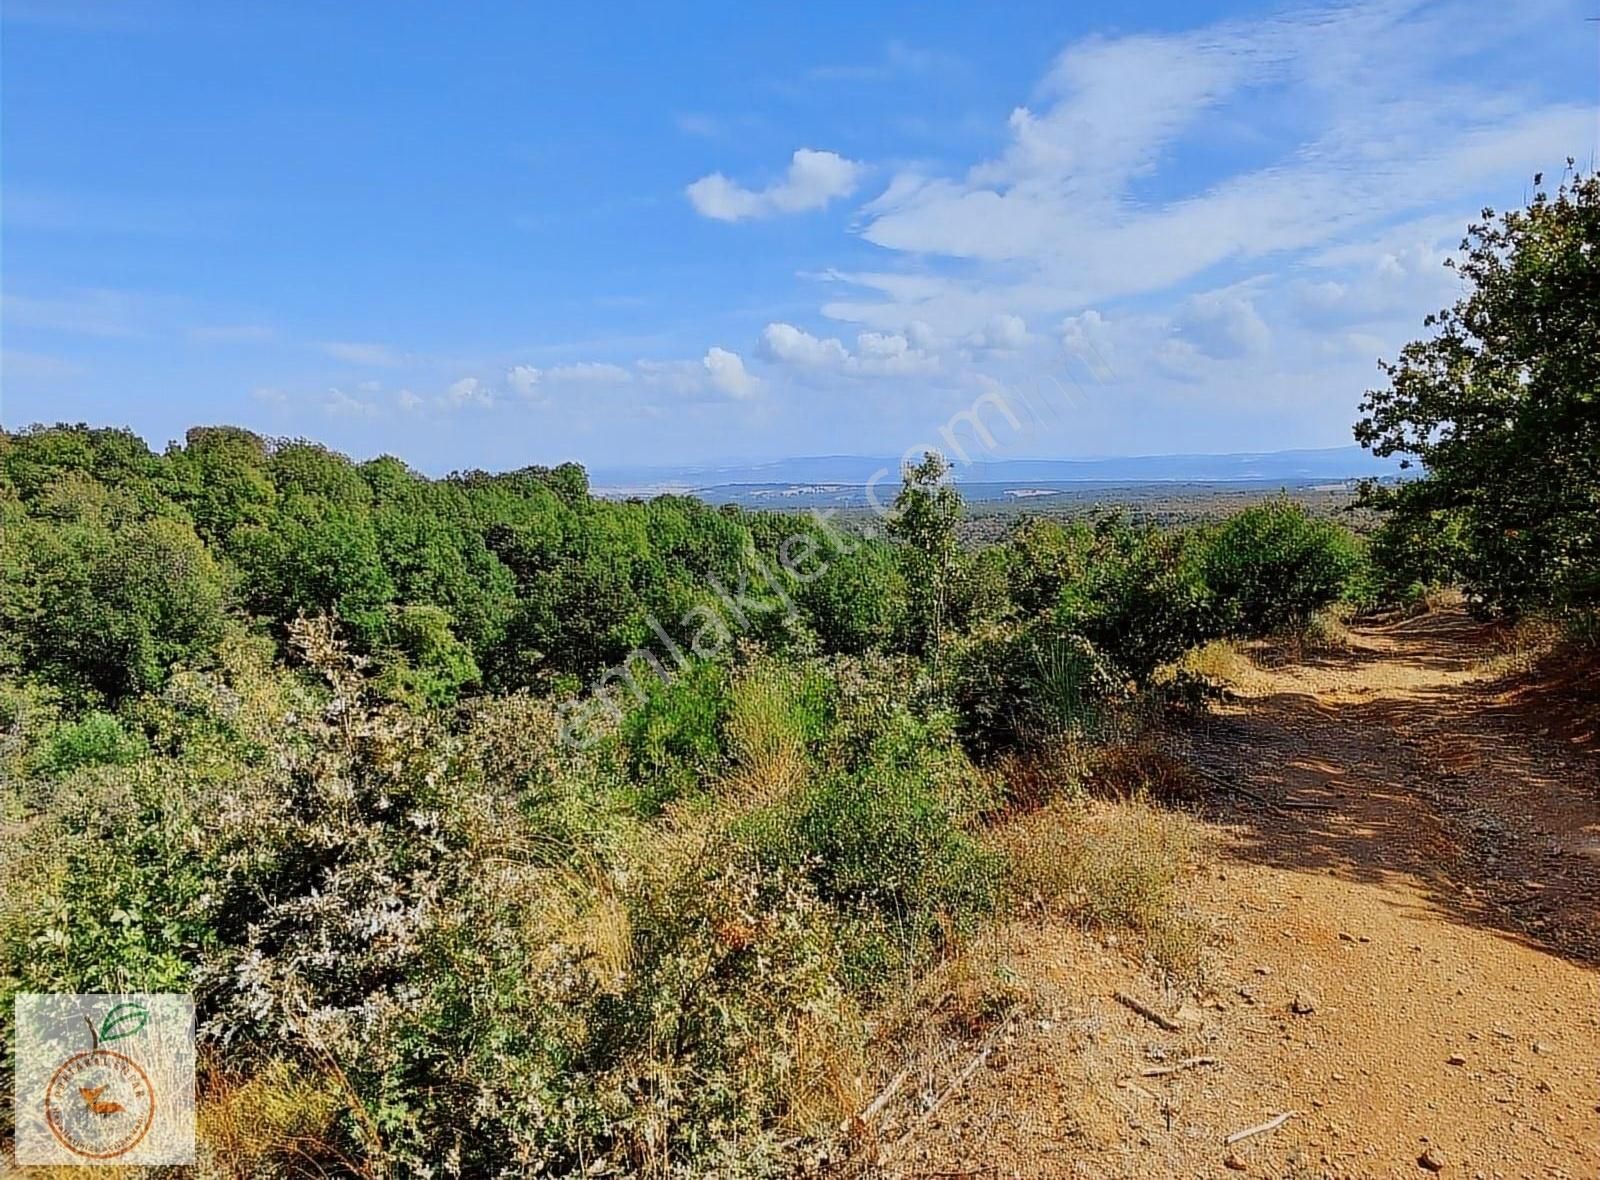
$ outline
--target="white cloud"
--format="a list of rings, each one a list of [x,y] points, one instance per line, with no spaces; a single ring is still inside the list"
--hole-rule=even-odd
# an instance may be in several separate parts
[[[822,208],[834,199],[849,195],[857,188],[864,167],[833,152],[802,148],[795,151],[785,178],[757,191],[740,185],[719,172],[701,178],[687,187],[686,194],[697,212],[711,219],[733,221]]]
[[[1215,269],[1294,251],[1328,250],[1379,235],[1395,220],[1423,216],[1488,184],[1521,183],[1592,138],[1592,111],[1581,104],[1517,101],[1492,80],[1460,68],[1463,60],[1551,14],[1548,4],[1519,9],[1491,39],[1467,4],[1450,2],[1426,8],[1387,0],[1368,1],[1257,20],[1225,22],[1187,33],[1084,38],[1065,48],[1031,104],[1011,113],[1004,151],[953,176],[929,176],[925,166],[903,169],[864,210],[862,237],[901,256],[904,267],[837,277],[861,287],[863,297],[829,301],[823,314],[884,329],[921,319],[943,333],[960,333],[996,314],[1058,315],[1119,298],[1166,291]],[[1196,169],[1169,166],[1176,149],[1209,154],[1218,141],[1243,132],[1255,165],[1193,184]]]
[[[409,389],[403,389],[397,393],[395,401],[401,412],[410,413],[416,412],[424,406],[426,400]]]
[[[394,367],[402,364],[402,358],[387,345],[367,342],[331,341],[318,345],[323,352],[334,359],[352,364],[383,367]]]
[[[741,399],[753,396],[759,386],[759,381],[745,369],[742,358],[736,353],[713,345],[708,351],[702,361],[713,386],[733,398]]]
[[[1237,287],[1200,293],[1187,300],[1175,327],[1185,343],[1203,355],[1216,359],[1231,359],[1267,350],[1271,342],[1271,332],[1257,311],[1248,292]]]
[[[898,333],[864,332],[858,335],[854,353],[837,338],[819,338],[791,324],[775,321],[767,325],[761,337],[760,352],[765,359],[801,372],[884,376],[907,375],[932,372],[939,367],[939,358],[913,346],[907,336]]]
[[[494,391],[478,378],[469,376],[450,383],[441,402],[447,408],[481,407],[486,408],[494,406],[496,402]]]
[[[1099,311],[1091,308],[1077,315],[1066,317],[1061,323],[1061,338],[1063,347],[1067,353],[1083,362],[1097,379],[1104,381],[1114,377],[1112,361],[1113,349],[1106,320]]]
[[[525,398],[534,397],[543,378],[543,371],[531,365],[517,365],[508,370],[506,376],[506,383],[515,393]]]
[[[1022,317],[1010,314],[1001,314],[990,317],[981,332],[974,334],[969,342],[975,347],[995,351],[1015,351],[1027,345],[1029,337],[1025,321]]]
[[[323,411],[333,416],[371,417],[377,414],[377,408],[373,403],[355,397],[336,387],[328,390],[322,405]]]

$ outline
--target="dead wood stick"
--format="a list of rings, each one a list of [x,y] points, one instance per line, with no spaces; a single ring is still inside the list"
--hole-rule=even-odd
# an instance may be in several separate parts
[[[970,1078],[987,1060],[996,1041],[1008,1029],[1020,1008],[1013,1008],[1001,1023],[986,1039],[981,1049],[912,1124],[892,1146],[891,1151],[897,1150],[913,1137],[928,1121]]]
[[[859,1121],[864,1124],[870,1124],[882,1111],[894,1097],[911,1075],[910,1067],[901,1070],[891,1081],[888,1086],[871,1101],[861,1112],[858,1117]]]
[[[1190,1069],[1217,1064],[1217,1058],[1206,1056],[1198,1056],[1184,1059],[1172,1065],[1145,1069],[1139,1076],[1149,1078],[1166,1076]]]
[[[1293,1110],[1288,1110],[1261,1124],[1235,1132],[1227,1136],[1224,1141],[1225,1145],[1232,1145],[1249,1138],[1275,1130],[1300,1112]]]
[[[1123,992],[1117,991],[1114,995],[1115,1000],[1157,1026],[1169,1032],[1184,1032],[1184,1026],[1171,1018]]]

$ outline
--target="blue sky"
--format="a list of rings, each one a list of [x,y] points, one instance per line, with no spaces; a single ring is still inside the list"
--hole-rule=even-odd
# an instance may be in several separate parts
[[[1362,388],[1455,287],[1441,264],[1479,208],[1521,203],[1535,170],[1558,176],[1569,154],[1587,167],[1597,146],[1595,29],[1583,0],[1332,5],[585,5],[7,0],[3,28],[3,399],[0,420],[129,424],[158,445],[194,424],[226,422],[319,439],[361,456],[391,451],[427,472],[577,459],[595,466],[901,452],[994,388],[1057,402],[1005,445],[1019,457],[1252,450],[1345,444]]]

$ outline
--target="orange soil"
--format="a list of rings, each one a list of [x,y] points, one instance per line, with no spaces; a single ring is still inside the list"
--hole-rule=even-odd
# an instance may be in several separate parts
[[[895,1105],[881,1141],[915,1131],[882,1159],[886,1174],[903,1176],[1268,1177],[1421,1177],[1441,1163],[1445,1177],[1600,1177],[1600,756],[1545,724],[1524,690],[1481,678],[1489,633],[1455,611],[1396,624],[1357,631],[1352,650],[1250,675],[1233,701],[1174,743],[1212,790],[1199,820],[1214,830],[1219,850],[1194,876],[1192,902],[1219,933],[1201,990],[1163,992],[1121,945],[1055,922],[1018,923],[1003,933],[1008,961],[1030,1002],[945,1106],[918,1123],[918,1113],[973,1054],[969,1049]],[[1183,1032],[1165,1032],[1112,999],[1119,989],[1183,1019]],[[1298,1112],[1279,1128],[1228,1147],[1223,1138],[1286,1111]],[[1198,1055],[1217,1062],[1151,1078],[1142,1072]]]

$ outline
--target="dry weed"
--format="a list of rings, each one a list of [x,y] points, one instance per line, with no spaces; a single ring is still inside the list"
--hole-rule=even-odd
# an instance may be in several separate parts
[[[1015,904],[1074,919],[1093,929],[1134,934],[1153,963],[1170,976],[1192,978],[1199,974],[1205,938],[1204,924],[1181,903],[1180,886],[1206,847],[1201,827],[1184,815],[1153,806],[1142,797],[1113,803],[1057,804],[1010,823],[992,835],[1009,854],[1011,891]]]

